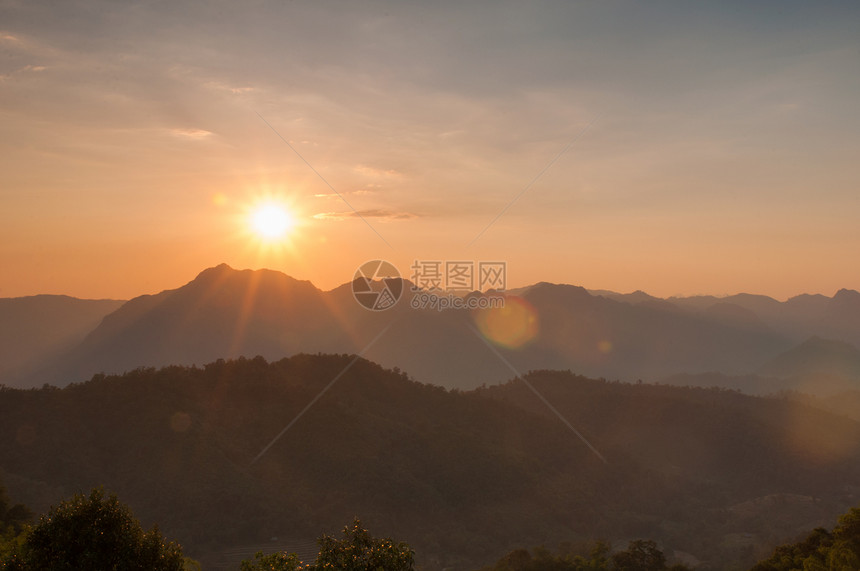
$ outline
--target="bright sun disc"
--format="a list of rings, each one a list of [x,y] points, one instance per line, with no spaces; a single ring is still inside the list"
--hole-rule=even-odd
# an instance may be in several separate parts
[[[292,226],[293,221],[290,215],[284,207],[276,204],[264,204],[253,210],[251,216],[251,224],[255,232],[262,238],[269,240],[277,239],[285,236]]]

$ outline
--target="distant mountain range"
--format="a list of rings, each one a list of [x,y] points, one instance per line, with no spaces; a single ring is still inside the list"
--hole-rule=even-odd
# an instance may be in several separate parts
[[[860,350],[850,344],[840,341],[828,340],[813,336],[796,347],[780,355],[766,364],[760,369],[760,373],[765,375],[783,378],[792,377],[807,377],[811,375],[819,375],[847,379],[853,379],[860,378]]]
[[[763,296],[742,294],[721,298],[706,296],[660,299],[641,292],[630,294],[586,290],[578,286],[540,283],[505,294],[519,299],[534,323],[535,338],[519,348],[488,346],[476,327],[477,312],[411,308],[411,283],[403,282],[404,298],[392,309],[374,313],[357,304],[348,283],[327,292],[273,270],[236,270],[224,265],[205,270],[183,287],[133,299],[125,303],[67,300],[89,308],[88,322],[48,308],[50,299],[28,298],[28,309],[11,316],[0,312],[6,337],[12,339],[16,328],[42,322],[38,331],[65,331],[62,344],[38,335],[20,336],[3,350],[30,357],[0,371],[0,381],[12,386],[60,385],[85,380],[97,372],[118,373],[139,367],[200,364],[220,358],[261,355],[270,360],[298,353],[359,353],[385,366],[402,368],[423,382],[468,389],[532,369],[567,369],[591,376],[627,380],[656,380],[679,374],[757,375],[784,379],[839,375],[852,383],[860,377],[858,351],[824,350],[825,340],[860,345],[860,292],[842,289],[833,297],[804,295],[782,302]],[[770,382],[777,389],[794,387],[790,382]],[[819,342],[806,341],[815,335]]]
[[[11,384],[78,345],[100,322],[106,315],[120,308],[126,302],[115,300],[84,300],[58,295],[39,295],[19,298],[0,298],[0,381]]]

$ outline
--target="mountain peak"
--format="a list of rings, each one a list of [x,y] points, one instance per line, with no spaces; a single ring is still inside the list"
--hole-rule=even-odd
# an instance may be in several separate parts
[[[208,268],[200,272],[194,280],[182,287],[185,288],[202,283],[208,285],[215,283],[227,281],[251,279],[264,280],[268,282],[278,282],[296,285],[300,284],[310,290],[317,290],[310,281],[297,279],[279,270],[268,269],[264,268],[255,270],[249,269],[237,270],[226,263],[222,263],[216,266]]]
[[[208,279],[214,277],[219,277],[228,274],[238,272],[236,270],[226,263],[219,264],[219,265],[207,268],[200,272],[195,278],[195,280]]]
[[[844,289],[840,289],[829,302],[827,310],[828,318],[842,325],[847,321],[854,321],[860,313],[860,293],[854,290]]]
[[[588,297],[592,297],[590,293],[583,287],[569,284],[559,284],[543,281],[542,281],[526,288],[525,288],[527,292],[551,292],[560,293],[562,292],[570,294],[574,293],[582,295],[583,294]]]
[[[833,298],[834,300],[847,301],[856,301],[860,300],[860,292],[853,290],[844,288],[837,291]]]

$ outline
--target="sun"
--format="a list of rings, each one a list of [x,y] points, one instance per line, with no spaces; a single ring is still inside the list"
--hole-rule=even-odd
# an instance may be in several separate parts
[[[249,219],[250,227],[259,238],[265,241],[276,241],[287,236],[294,225],[294,220],[290,212],[284,205],[272,202],[267,202],[258,205],[251,210]]]

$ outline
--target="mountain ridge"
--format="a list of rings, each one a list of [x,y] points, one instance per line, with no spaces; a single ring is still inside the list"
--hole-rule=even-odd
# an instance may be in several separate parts
[[[107,315],[78,345],[29,374],[29,386],[84,380],[96,372],[116,373],[142,366],[187,365],[243,355],[278,358],[301,352],[364,352],[379,363],[411,371],[420,379],[451,387],[471,388],[500,377],[509,370],[474,333],[477,312],[437,311],[431,308],[410,309],[412,283],[404,279],[403,300],[386,312],[367,311],[353,299],[350,281],[325,292],[306,280],[299,280],[276,270],[237,270],[224,263],[202,271],[186,285],[134,298]],[[714,371],[737,375],[753,372],[809,335],[828,330],[824,316],[809,309],[824,304],[819,296],[796,297],[783,303],[760,295],[742,294],[721,298],[660,299],[638,291],[631,294],[595,293],[575,285],[541,282],[504,293],[507,298],[522,298],[537,324],[534,336],[519,347],[495,347],[518,371],[548,367],[578,370],[584,374],[629,380]],[[844,339],[860,336],[860,327],[849,320]],[[853,304],[851,290],[840,290],[841,303]],[[471,292],[465,299],[494,295]],[[384,330],[388,331],[377,342],[373,339]]]

